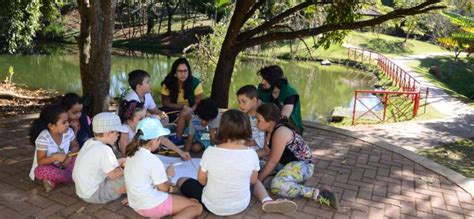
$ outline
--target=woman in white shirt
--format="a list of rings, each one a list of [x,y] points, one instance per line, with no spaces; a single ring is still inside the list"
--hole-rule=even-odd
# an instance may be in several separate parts
[[[162,126],[159,120],[154,118],[145,118],[138,123],[137,128],[137,132],[131,143],[127,146],[126,151],[127,158],[124,173],[125,182],[127,190],[128,200],[129,206],[142,216],[147,217],[162,217],[167,215],[171,215],[181,218],[194,218],[200,215],[202,211],[202,205],[195,200],[189,199],[181,196],[168,194],[171,179],[174,175],[174,168],[170,164],[166,169],[158,157],[150,152],[158,149],[160,142],[160,136],[168,135],[170,131]]]
[[[198,173],[198,180],[187,178],[183,178],[179,179],[177,185],[184,196],[200,200],[209,211],[220,216],[224,216],[237,214],[245,210],[249,205],[252,191],[262,205],[262,209],[266,212],[289,213],[295,212],[297,207],[294,202],[287,200],[272,200],[265,189],[262,184],[257,178],[259,169],[259,159],[254,149],[244,145],[246,139],[250,138],[252,133],[248,116],[244,113],[240,111],[231,109],[225,112],[222,116],[218,136],[221,143],[213,147],[208,147],[203,154]]]

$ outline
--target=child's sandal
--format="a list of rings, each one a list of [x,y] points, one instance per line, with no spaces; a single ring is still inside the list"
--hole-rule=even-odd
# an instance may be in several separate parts
[[[43,183],[43,187],[44,187],[46,192],[48,193],[53,190],[55,186],[54,185],[51,181],[47,180],[43,180],[42,185]]]

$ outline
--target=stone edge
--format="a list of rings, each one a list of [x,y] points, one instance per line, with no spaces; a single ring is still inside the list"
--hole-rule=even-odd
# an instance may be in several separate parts
[[[379,138],[373,137],[359,133],[318,123],[307,121],[303,121],[304,125],[313,128],[323,130],[340,134],[350,137],[355,138],[401,155],[430,170],[446,178],[454,183],[459,186],[473,197],[474,197],[474,179],[466,177],[452,170],[429,159],[419,155],[411,151],[407,150],[403,148],[389,143]]]

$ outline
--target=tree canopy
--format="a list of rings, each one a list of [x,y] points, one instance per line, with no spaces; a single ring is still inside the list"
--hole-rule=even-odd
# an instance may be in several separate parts
[[[377,25],[392,19],[402,18],[407,16],[425,13],[433,10],[446,8],[437,0],[427,0],[413,6],[399,8],[377,16],[363,16],[362,9],[372,6],[370,2],[355,0],[337,1],[323,0],[289,1],[287,6],[273,14],[266,13],[268,9],[267,0],[248,0],[246,1],[236,1],[234,10],[220,52],[212,85],[211,97],[218,102],[219,106],[225,108],[228,103],[228,92],[234,65],[238,54],[247,48],[271,42],[296,39],[311,36],[318,36],[317,46],[329,47],[332,43],[340,43],[346,35],[348,30]]]
[[[447,12],[443,12],[442,14],[447,17],[449,17],[452,23],[458,26],[458,30],[450,34],[450,36],[438,38],[438,42],[439,42],[446,47],[453,49],[455,52],[455,57],[457,58],[461,52],[466,52],[468,56],[474,52],[474,20],[467,17],[462,16],[458,14]]]

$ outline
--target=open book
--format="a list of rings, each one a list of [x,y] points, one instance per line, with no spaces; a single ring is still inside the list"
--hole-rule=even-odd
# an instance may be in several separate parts
[[[171,157],[160,155],[156,155],[162,162],[165,168],[165,169],[172,163],[175,169],[175,175],[172,179],[172,184],[175,185],[178,179],[182,177],[188,177],[192,178],[197,179],[197,174],[200,163],[201,158],[193,158],[192,160],[186,161],[183,160],[179,157]]]

